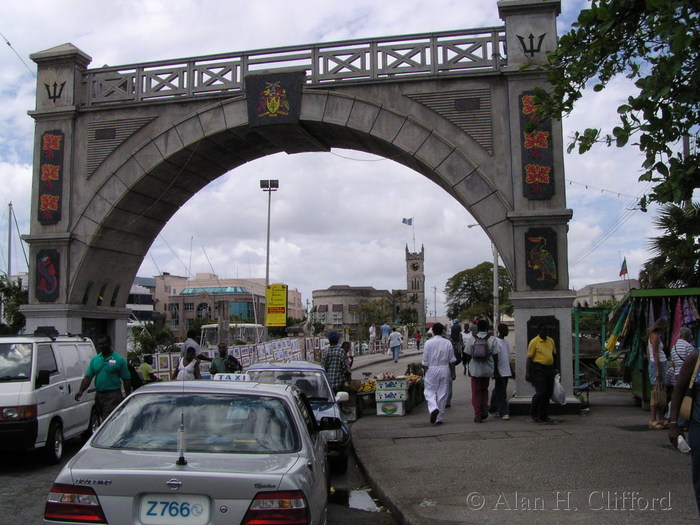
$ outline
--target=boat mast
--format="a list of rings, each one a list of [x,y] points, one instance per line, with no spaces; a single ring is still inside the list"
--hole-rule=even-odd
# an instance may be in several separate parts
[[[7,274],[8,282],[10,281],[12,273],[11,270],[11,249],[12,227],[12,204],[13,203],[9,202],[8,207],[8,246],[7,250],[8,254],[7,265]]]

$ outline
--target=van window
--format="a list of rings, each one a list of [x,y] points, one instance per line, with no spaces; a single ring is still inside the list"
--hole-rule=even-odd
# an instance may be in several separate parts
[[[60,354],[60,358],[63,364],[63,368],[67,378],[82,377],[87,367],[87,366],[84,367],[80,361],[80,358],[76,344],[62,344],[55,345],[56,351]]]
[[[3,343],[0,343],[0,381],[21,381],[29,379],[31,370],[32,354],[33,345],[30,343]]]
[[[58,373],[58,370],[56,361],[51,345],[45,344],[39,344],[37,351],[37,371],[48,370],[51,374]]]

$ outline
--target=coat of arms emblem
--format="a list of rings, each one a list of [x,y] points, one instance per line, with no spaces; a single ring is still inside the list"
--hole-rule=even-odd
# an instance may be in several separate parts
[[[271,83],[266,82],[265,88],[260,92],[259,103],[257,109],[258,113],[258,117],[276,117],[280,115],[289,115],[290,106],[287,97],[287,93],[285,89],[281,87],[279,81]]]

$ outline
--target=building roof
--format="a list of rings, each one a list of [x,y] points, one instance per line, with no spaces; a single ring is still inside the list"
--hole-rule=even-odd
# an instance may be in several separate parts
[[[187,288],[181,291],[180,295],[198,295],[203,293],[212,294],[248,294],[249,292],[246,288],[238,286],[226,286],[222,287],[207,287]]]
[[[134,280],[133,284],[139,285],[139,286],[155,288],[156,284],[156,282],[155,278],[151,277],[140,277],[136,276]]]
[[[639,281],[636,279],[620,279],[620,280],[598,283],[589,284],[578,290],[578,293],[586,291],[590,289],[618,289],[623,290],[633,288],[639,288]]]

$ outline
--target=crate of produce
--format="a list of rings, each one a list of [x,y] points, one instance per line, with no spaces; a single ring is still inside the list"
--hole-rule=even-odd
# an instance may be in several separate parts
[[[404,389],[397,389],[395,390],[377,390],[375,394],[375,398],[377,402],[382,401],[408,401],[408,390]]]
[[[405,415],[405,406],[404,402],[400,401],[377,401],[376,406],[377,416],[401,416]]]
[[[376,379],[376,387],[377,391],[384,390],[393,390],[404,389],[404,390],[408,388],[408,379],[404,378],[399,378],[395,379]]]

